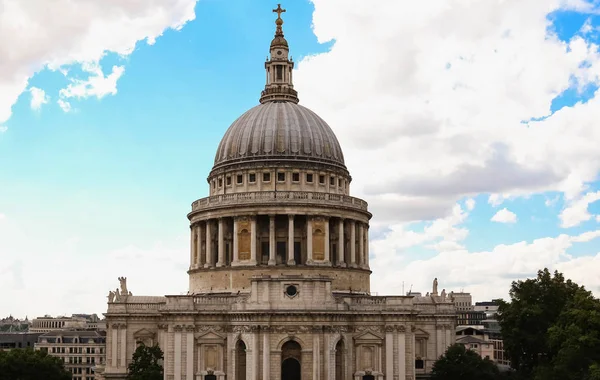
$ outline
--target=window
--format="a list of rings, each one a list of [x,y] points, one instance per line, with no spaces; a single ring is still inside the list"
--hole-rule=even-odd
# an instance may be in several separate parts
[[[212,183],[213,187],[212,185],[213,189],[216,189],[216,182],[214,179]]]
[[[330,186],[335,186],[335,177],[331,176],[333,177],[330,177]]]
[[[263,182],[270,182],[270,173],[263,173]]]
[[[283,78],[283,67],[281,65],[277,65],[279,66],[276,66],[277,80],[282,80]]]
[[[325,176],[323,175],[319,175],[319,183],[321,184],[325,184]]]
[[[220,189],[223,185],[223,181],[222,178],[219,178],[218,181],[218,185]]]
[[[227,176],[226,179],[226,184],[227,186],[231,186],[232,182],[231,180],[231,176]]]
[[[341,187],[342,187],[342,179],[338,179],[338,186]]]
[[[306,182],[309,183],[313,183],[313,174],[311,173],[307,173],[306,176]]]
[[[277,174],[277,178],[278,182],[284,182],[285,180],[285,173],[283,172],[278,172]]]
[[[249,182],[251,183],[255,183],[256,181],[256,174],[254,173],[250,173],[249,176]]]
[[[299,173],[293,173],[292,176],[292,181],[295,182],[299,182]]]
[[[418,369],[423,369],[424,367],[424,361],[420,359],[416,359],[418,360],[415,360],[415,368]]]
[[[242,184],[243,182],[243,175],[239,174],[237,176],[237,181],[236,181],[238,185]]]

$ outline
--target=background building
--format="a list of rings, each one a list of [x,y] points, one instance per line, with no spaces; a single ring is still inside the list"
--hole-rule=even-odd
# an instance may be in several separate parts
[[[19,332],[2,332],[0,335],[0,350],[5,350],[25,348],[34,348],[36,342],[41,333]]]
[[[88,329],[92,330],[99,329],[105,329],[105,321],[100,319],[96,314],[74,314],[69,317],[64,316],[52,317],[47,315],[43,317],[35,318],[29,330],[31,332],[40,332],[42,333],[67,329]]]

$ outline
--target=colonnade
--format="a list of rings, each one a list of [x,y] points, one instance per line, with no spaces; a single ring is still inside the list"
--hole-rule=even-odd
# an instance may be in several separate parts
[[[42,320],[37,320],[33,325],[34,326],[31,327],[36,328],[59,329],[64,327],[65,321]]]
[[[191,269],[231,266],[280,265],[316,265],[361,268],[368,269],[369,263],[368,224],[357,220],[313,215],[277,214],[213,218],[197,222],[191,226],[190,257]]]

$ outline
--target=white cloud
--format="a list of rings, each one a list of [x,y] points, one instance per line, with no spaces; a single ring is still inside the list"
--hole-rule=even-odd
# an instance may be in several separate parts
[[[504,208],[500,210],[491,218],[491,222],[492,221],[500,223],[516,223],[517,221],[517,215],[506,208]]]
[[[465,204],[467,208],[468,211],[472,211],[475,208],[476,202],[473,198],[468,198],[465,202]]]
[[[146,40],[150,44],[168,28],[179,29],[187,22],[195,18],[194,9],[197,0],[149,0],[145,1],[131,0],[91,0],[85,1],[55,0],[49,8],[44,0],[21,1],[17,0],[3,0],[2,5],[0,35],[12,37],[3,39],[0,45],[0,54],[3,58],[0,63],[0,124],[10,118],[12,106],[16,103],[18,97],[26,88],[30,78],[45,67],[60,70],[62,66],[82,63],[97,64],[108,51],[127,56],[132,52],[138,41]],[[91,82],[83,86],[86,90],[80,90],[76,83],[68,93],[84,95],[89,92],[93,95],[114,93],[110,81],[102,75],[103,80],[97,78],[97,73],[92,73],[91,78],[80,83]]]
[[[57,102],[57,103],[62,110],[66,113],[70,112],[72,108],[70,103],[69,102],[62,99],[58,99]]]
[[[574,200],[564,209],[562,211],[559,216],[562,228],[567,228],[576,226],[583,222],[591,219],[592,217],[587,208],[590,204],[600,200],[600,191],[596,192],[590,192],[579,198]]]
[[[3,133],[7,131],[8,127],[0,125],[0,133]]]
[[[354,178],[353,189],[358,196],[364,196],[373,207],[374,219],[398,223],[405,220],[435,219],[448,215],[453,204],[461,199],[490,193],[489,202],[496,207],[506,199],[553,191],[564,194],[566,199],[577,197],[588,182],[595,180],[600,169],[600,154],[594,142],[600,141],[600,130],[596,127],[600,98],[565,108],[551,115],[552,100],[566,90],[599,83],[600,59],[597,45],[577,35],[567,42],[559,40],[548,26],[548,14],[563,9],[577,9],[582,12],[592,12],[589,3],[546,0],[527,2],[512,0],[497,2],[404,2],[382,0],[379,7],[371,7],[368,2],[333,0],[313,0],[315,7],[313,19],[315,34],[320,42],[335,40],[330,51],[301,59],[295,74],[295,84],[303,104],[316,111],[331,125],[344,148],[346,160]],[[375,27],[379,31],[376,39],[370,33]]]
[[[31,109],[35,110],[39,110],[43,104],[47,104],[49,102],[50,98],[46,95],[45,91],[39,88],[35,87],[30,87],[29,91],[31,95],[30,105]]]
[[[75,98],[86,98],[91,96],[95,96],[99,99],[107,95],[113,95],[117,93],[117,82],[124,72],[124,66],[113,66],[112,71],[109,75],[105,76],[100,67],[97,63],[85,64],[83,69],[91,75],[85,80],[71,79],[72,83],[67,86],[67,88],[60,90],[60,96],[62,99]]]
[[[600,215],[596,215],[595,218],[596,222],[599,222],[600,224]]]

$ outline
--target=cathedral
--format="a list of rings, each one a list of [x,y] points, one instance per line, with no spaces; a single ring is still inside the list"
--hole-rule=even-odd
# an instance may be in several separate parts
[[[278,5],[275,33],[265,65],[266,83],[258,105],[241,115],[227,130],[217,149],[213,167],[208,176],[209,196],[194,201],[187,217],[190,223],[189,290],[187,295],[149,296],[133,295],[127,288],[126,278],[120,277],[120,288],[108,295],[106,364],[95,375],[103,379],[124,379],[134,351],[139,344],[159,345],[164,353],[164,380],[410,380],[426,378],[434,362],[455,340],[455,307],[444,292],[438,293],[436,279],[431,293],[424,296],[374,296],[370,294],[369,237],[370,212],[366,201],[350,196],[351,175],[345,164],[342,148],[328,124],[311,110],[300,105],[298,95],[293,85],[293,63],[283,31],[282,8]]]

